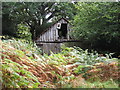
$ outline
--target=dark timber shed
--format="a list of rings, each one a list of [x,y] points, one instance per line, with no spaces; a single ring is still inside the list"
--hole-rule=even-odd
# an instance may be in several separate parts
[[[69,41],[70,39],[69,32],[70,34],[71,28],[70,30],[70,25],[68,21],[69,20],[64,19],[66,18],[62,18],[60,19],[50,27],[45,30],[44,31],[44,32],[40,34],[40,35],[37,39],[36,41],[38,46],[40,46],[42,48],[43,52],[43,53],[50,54],[50,50],[51,51],[54,53],[60,52],[61,49],[60,48],[63,41]]]

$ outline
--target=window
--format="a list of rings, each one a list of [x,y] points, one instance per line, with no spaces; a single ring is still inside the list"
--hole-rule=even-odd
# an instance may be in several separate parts
[[[57,25],[57,29],[60,29],[61,27],[61,23],[58,23]]]

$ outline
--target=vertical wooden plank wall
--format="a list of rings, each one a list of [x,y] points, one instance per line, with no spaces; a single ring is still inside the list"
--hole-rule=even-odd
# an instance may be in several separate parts
[[[61,47],[60,49],[61,43],[42,43],[43,45],[41,47],[43,51],[43,53],[50,54],[52,50],[53,53],[57,53],[61,51]]]
[[[67,23],[69,22],[65,21],[64,19],[62,19],[55,24],[49,28],[48,29],[47,31],[40,36],[38,40],[41,41],[54,41],[58,40],[58,36],[57,23]],[[57,53],[61,51],[61,43],[40,43],[42,44],[41,48],[42,46],[43,53],[50,54],[50,51],[54,52],[52,53]],[[70,29],[69,23],[68,25],[67,27],[68,31],[68,36],[67,36],[69,40],[69,27]]]
[[[57,24],[60,23],[66,23],[68,22],[63,19],[62,18],[59,22],[58,20],[58,23],[54,24],[52,27],[48,28],[48,30],[40,36],[38,40],[41,41],[53,41],[58,40],[58,35]],[[69,23],[67,27],[68,29],[69,30]],[[68,38],[70,37],[68,36],[67,36]],[[69,31],[67,32],[69,33]]]

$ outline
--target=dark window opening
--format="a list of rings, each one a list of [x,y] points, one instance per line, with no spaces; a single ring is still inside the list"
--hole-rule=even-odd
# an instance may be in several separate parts
[[[60,29],[58,29],[58,33],[59,37],[57,38],[62,39],[67,39],[67,24],[66,23],[62,23]]]

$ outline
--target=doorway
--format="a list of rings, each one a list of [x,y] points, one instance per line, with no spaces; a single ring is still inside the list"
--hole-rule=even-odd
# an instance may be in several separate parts
[[[67,23],[61,23],[61,28],[59,29],[58,30],[59,39],[67,39]]]

